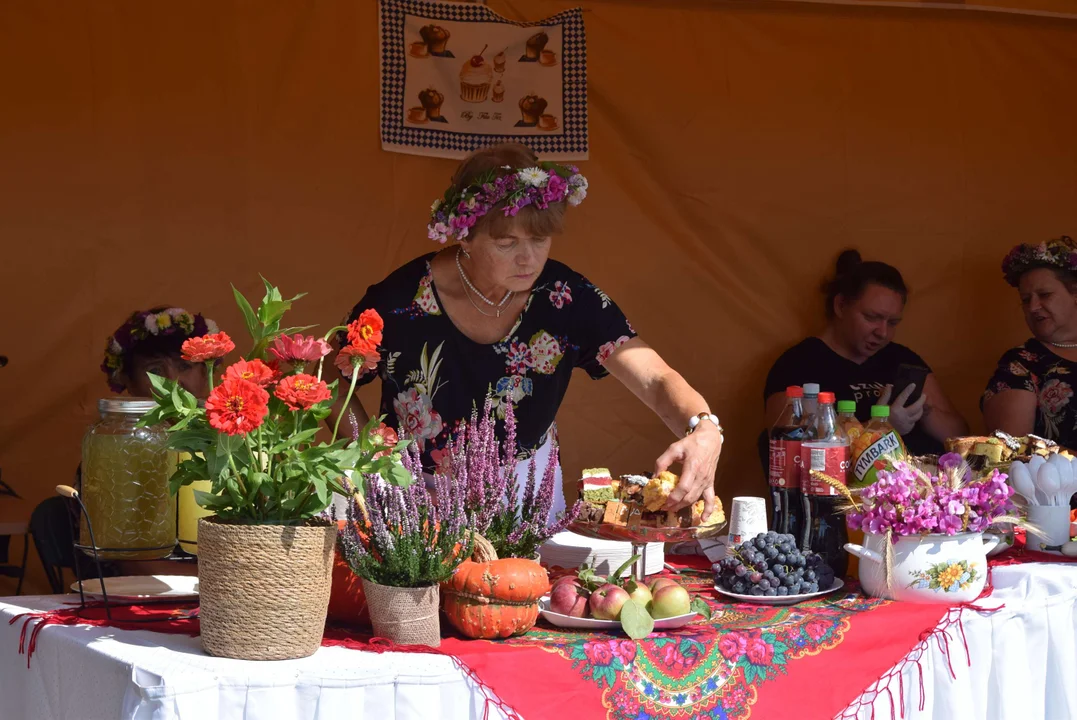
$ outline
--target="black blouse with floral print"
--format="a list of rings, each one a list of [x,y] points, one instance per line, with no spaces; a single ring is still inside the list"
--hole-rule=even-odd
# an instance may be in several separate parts
[[[1038,400],[1033,434],[1054,440],[1065,447],[1077,447],[1077,405],[1072,402],[1074,394],[1073,384],[1077,379],[1077,363],[1060,357],[1052,352],[1038,340],[1030,339],[1020,346],[1007,351],[1001,358],[984,394],[981,403],[994,395],[1007,390],[1021,390],[1034,393]]]
[[[461,333],[442,309],[430,267],[433,253],[407,263],[368,290],[364,298],[353,308],[348,323],[369,307],[377,310],[385,322],[378,375],[382,382],[380,409],[388,425],[399,428],[419,442],[426,467],[444,466],[446,441],[470,415],[474,406],[481,406],[489,388],[493,393],[499,417],[503,418],[506,404],[512,402],[517,421],[517,434],[520,450],[526,453],[540,447],[551,429],[575,367],[583,368],[594,380],[608,375],[602,363],[615,349],[637,335],[631,325],[606,293],[560,262],[547,261],[516,324],[500,342],[479,344]],[[359,381],[361,385],[374,379],[373,372]]]

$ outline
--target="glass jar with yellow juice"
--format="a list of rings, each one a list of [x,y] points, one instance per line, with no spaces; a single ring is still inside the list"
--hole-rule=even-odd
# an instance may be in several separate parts
[[[85,515],[80,518],[79,544],[87,548],[96,543],[100,559],[116,560],[121,559],[139,560],[164,558],[171,554],[176,544],[176,500],[169,492],[168,483],[177,466],[177,453],[168,448],[164,426],[136,427],[138,420],[155,406],[152,401],[123,398],[109,398],[98,401],[100,419],[88,429],[83,439],[81,495],[92,524],[95,542],[91,542]],[[83,550],[91,555],[93,550]]]

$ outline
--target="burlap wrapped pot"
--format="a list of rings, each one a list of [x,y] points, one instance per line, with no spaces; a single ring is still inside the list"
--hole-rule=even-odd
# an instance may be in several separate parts
[[[334,524],[314,522],[303,526],[229,524],[213,517],[199,519],[199,584],[201,641],[205,652],[215,656],[254,660],[275,660],[305,657],[313,654],[321,644],[329,598],[337,528]]]
[[[439,586],[435,585],[425,587],[411,588],[385,586],[363,579],[363,587],[371,622],[375,636],[389,639],[398,644],[412,644],[436,647],[440,646],[440,622],[439,611],[440,599]]]

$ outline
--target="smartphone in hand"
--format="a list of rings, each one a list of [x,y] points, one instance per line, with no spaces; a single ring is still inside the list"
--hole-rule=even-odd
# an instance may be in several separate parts
[[[893,388],[891,396],[892,400],[897,398],[909,385],[915,385],[914,389],[907,401],[906,405],[914,403],[921,397],[927,377],[931,371],[927,368],[903,363],[899,365],[896,376],[893,382]]]

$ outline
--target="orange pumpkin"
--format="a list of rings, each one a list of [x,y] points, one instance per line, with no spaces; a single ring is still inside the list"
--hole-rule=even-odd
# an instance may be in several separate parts
[[[471,559],[460,564],[450,579],[442,584],[443,612],[452,625],[466,637],[481,639],[497,639],[523,634],[533,627],[538,617],[538,600],[550,590],[548,572],[536,561],[517,558],[498,559],[492,545],[484,538],[476,534],[474,552]]]
[[[351,626],[357,625],[366,627],[370,625],[369,615],[361,579],[353,573],[347,562],[343,557],[338,546],[336,550],[332,574],[332,583],[327,616],[329,620]],[[344,533],[346,520],[338,520],[338,533]],[[360,531],[360,537],[365,540],[365,534]]]

